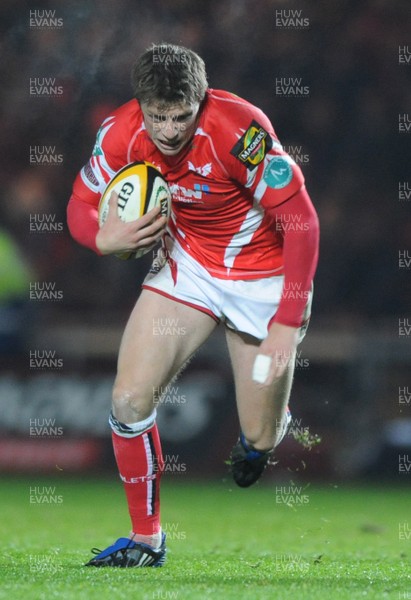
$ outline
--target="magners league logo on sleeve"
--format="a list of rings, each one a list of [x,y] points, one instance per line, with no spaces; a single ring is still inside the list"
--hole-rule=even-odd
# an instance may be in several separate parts
[[[234,156],[250,170],[254,169],[259,164],[262,162],[267,153],[272,147],[272,140],[268,132],[257,122],[254,119],[244,134],[233,147],[230,153]]]

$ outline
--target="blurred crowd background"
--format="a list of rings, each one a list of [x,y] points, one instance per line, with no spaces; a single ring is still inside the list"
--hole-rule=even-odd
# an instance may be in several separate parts
[[[1,39],[1,118],[0,128],[2,200],[0,204],[0,347],[8,370],[10,353],[18,360],[28,350],[27,339],[41,340],[41,332],[65,324],[81,327],[95,323],[122,327],[149,264],[150,257],[131,263],[111,258],[101,259],[75,244],[66,229],[65,212],[74,177],[90,155],[98,127],[112,109],[131,98],[130,69],[136,57],[153,42],[180,43],[197,51],[206,61],[210,87],[230,90],[262,108],[272,121],[279,138],[301,164],[310,194],[319,213],[322,228],[321,247],[314,307],[311,369],[303,378],[307,398],[317,403],[317,421],[344,418],[348,424],[364,393],[363,421],[381,430],[385,421],[411,417],[411,407],[401,416],[397,388],[407,385],[407,339],[401,346],[397,365],[380,376],[378,364],[354,369],[349,350],[341,350],[341,364],[336,358],[330,367],[321,357],[338,351],[339,337],[382,332],[388,341],[398,341],[398,319],[410,316],[410,271],[399,267],[399,252],[411,249],[411,204],[399,199],[399,186],[405,182],[411,187],[410,160],[410,134],[399,132],[399,114],[411,114],[411,64],[399,64],[399,46],[411,46],[411,21],[408,1],[370,0],[334,0],[314,3],[307,0],[262,0],[252,3],[241,0],[115,0],[57,0],[43,1],[2,0],[0,7]],[[52,282],[64,299],[60,302],[32,302],[27,291],[32,282]],[[278,96],[275,82],[280,78],[299,78],[309,92],[302,97]],[[31,81],[50,77],[57,92],[38,96],[31,92]],[[29,224],[40,220],[39,215],[52,215],[57,231],[33,229]],[[38,26],[30,20],[31,11],[57,19],[55,26]],[[30,156],[40,156],[42,146],[55,158],[54,164],[32,164]],[[385,350],[390,367],[399,348]],[[301,26],[289,19],[293,11],[304,20]],[[334,334],[327,349],[326,332]],[[325,352],[315,353],[316,340]],[[357,347],[355,360],[365,359]]]

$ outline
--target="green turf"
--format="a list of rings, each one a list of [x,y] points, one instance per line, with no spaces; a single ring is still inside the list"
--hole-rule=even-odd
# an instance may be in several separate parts
[[[168,532],[169,559],[163,569],[99,569],[82,567],[93,545],[103,548],[128,531],[129,524],[121,486],[115,477],[111,480],[67,480],[63,475],[52,480],[31,476],[24,480],[6,479],[0,480],[2,516],[0,528],[3,551],[0,568],[0,598],[35,599],[57,598],[83,600],[133,598],[140,600],[232,599],[301,600],[411,599],[411,539],[400,539],[399,528],[411,529],[411,503],[407,489],[373,488],[358,488],[339,486],[308,487],[292,497],[288,490],[276,491],[276,484],[261,485],[245,490],[234,488],[229,481],[213,484],[190,484],[171,476],[163,478],[163,526]],[[30,495],[36,498],[48,498],[47,504],[30,502]],[[287,489],[291,482],[282,482]]]

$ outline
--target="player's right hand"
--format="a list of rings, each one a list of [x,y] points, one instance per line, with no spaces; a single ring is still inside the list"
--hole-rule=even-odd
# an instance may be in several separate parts
[[[159,206],[154,208],[135,221],[126,223],[121,220],[117,210],[118,195],[114,190],[109,198],[107,219],[98,232],[96,238],[96,246],[102,255],[114,254],[134,251],[139,248],[148,247],[160,240],[165,231],[167,221],[166,217],[159,217],[160,210]]]

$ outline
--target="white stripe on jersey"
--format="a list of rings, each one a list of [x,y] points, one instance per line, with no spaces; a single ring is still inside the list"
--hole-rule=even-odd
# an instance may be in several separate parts
[[[80,172],[81,177],[84,184],[95,193],[102,193],[111,179],[115,175],[115,171],[109,166],[105,157],[104,152],[101,146],[103,139],[111,127],[114,123],[114,117],[110,117],[104,121],[98,133],[92,156],[87,164]],[[97,180],[98,184],[94,184],[87,175],[85,171],[88,167],[91,170],[94,177]]]
[[[116,171],[113,170],[108,163],[104,154],[100,157],[96,157],[97,161],[101,163],[100,165],[108,175],[109,175],[110,179],[115,175]]]
[[[251,240],[263,220],[264,214],[262,210],[255,204],[248,212],[238,232],[236,232],[230,241],[225,251],[224,260],[224,265],[228,268],[232,268],[236,257],[241,251]]]
[[[183,239],[187,236],[186,235],[184,231],[177,227],[175,215],[171,211],[170,220],[167,226],[167,232],[168,230],[173,237],[174,232],[177,232],[179,236]]]
[[[258,202],[260,202],[267,189],[267,185],[262,177],[255,190],[254,195],[254,199]]]
[[[105,155],[97,156],[92,157],[91,162],[94,171],[97,178],[100,182],[100,192],[104,191],[105,188],[109,181],[112,179],[116,172],[109,165],[106,160]]]
[[[137,137],[142,131],[146,129],[145,126],[144,122],[143,122],[140,128],[135,133],[132,137],[129,143],[127,153],[127,161],[128,163],[132,162],[131,156],[133,151],[134,143]]]
[[[94,168],[99,167],[98,172],[94,174],[100,182],[100,191],[102,192],[111,178],[115,175],[115,171],[109,166],[105,157],[102,145],[104,138],[114,123],[114,117],[110,117],[103,122],[103,123],[97,137],[95,148],[99,150],[99,153],[93,153],[92,158],[92,164]],[[100,170],[102,168],[108,177],[108,180]]]
[[[245,186],[245,187],[249,188],[253,185],[258,171],[257,166],[252,170],[248,170],[247,168],[247,180]]]
[[[154,467],[152,457],[151,449],[147,433],[142,435],[146,454],[147,463],[147,494],[146,501],[147,515],[153,515],[152,508],[153,485],[153,481],[149,476],[153,475]]]
[[[95,145],[93,151],[93,156],[97,156],[102,150],[102,144],[105,136],[109,130],[115,122],[114,117],[112,116],[104,120],[97,134],[96,139]]]

